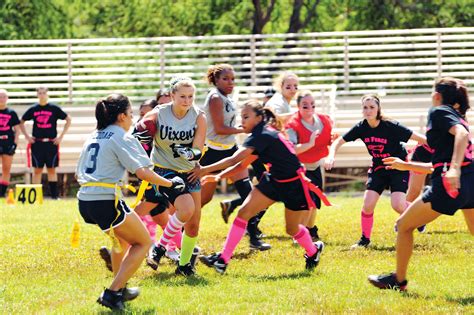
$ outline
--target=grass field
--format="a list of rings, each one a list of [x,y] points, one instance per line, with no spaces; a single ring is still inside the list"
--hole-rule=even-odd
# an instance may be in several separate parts
[[[273,248],[266,252],[249,252],[247,238],[242,241],[225,275],[221,275],[201,264],[197,265],[198,276],[187,279],[174,275],[174,267],[166,260],[156,273],[144,264],[129,284],[141,286],[142,294],[138,299],[128,304],[127,312],[152,314],[159,313],[197,314],[202,313],[222,314],[275,313],[474,313],[474,238],[469,235],[461,213],[453,217],[443,217],[428,227],[427,233],[415,237],[416,246],[409,274],[409,292],[405,294],[393,291],[382,291],[372,287],[366,280],[368,274],[392,271],[394,267],[394,242],[396,234],[392,231],[396,214],[390,208],[388,199],[384,196],[376,209],[372,249],[349,251],[348,247],[360,237],[359,220],[361,198],[339,197],[332,200],[338,207],[324,208],[319,212],[318,223],[320,235],[326,246],[317,270],[311,273],[304,271],[303,251],[284,234],[283,206],[279,204],[273,206],[264,218],[261,226]],[[95,313],[108,311],[94,302],[104,287],[110,284],[111,276],[98,256],[99,246],[111,244],[107,237],[96,227],[81,223],[81,245],[77,250],[70,247],[70,235],[72,224],[78,215],[76,199],[53,201],[48,200],[41,206],[8,206],[0,199],[0,312],[7,314],[30,313]],[[220,250],[229,227],[221,221],[217,197],[204,209],[199,244],[206,253]]]

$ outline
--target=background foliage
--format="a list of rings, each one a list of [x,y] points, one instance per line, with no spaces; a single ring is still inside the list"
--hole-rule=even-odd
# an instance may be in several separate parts
[[[0,39],[36,39],[114,37],[149,37],[185,35],[189,36],[198,35],[304,32],[420,28],[437,27],[473,26],[474,18],[474,7],[471,0],[172,0],[105,0],[101,1],[89,0],[0,0]]]

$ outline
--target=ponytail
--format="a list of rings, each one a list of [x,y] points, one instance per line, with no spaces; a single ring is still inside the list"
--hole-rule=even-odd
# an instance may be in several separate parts
[[[255,112],[257,116],[262,116],[262,121],[266,124],[267,124],[280,131],[284,130],[283,129],[283,125],[281,121],[280,120],[271,109],[263,106],[259,101],[255,100],[250,100],[245,103],[244,103],[243,107],[249,107]]]
[[[131,105],[129,99],[125,96],[121,94],[111,94],[105,99],[99,100],[96,105],[95,115],[97,122],[97,130],[101,130],[116,122],[120,113],[125,113]]]
[[[436,92],[441,94],[442,98],[442,104],[449,106],[454,108],[454,104],[458,104],[459,107],[456,109],[465,120],[466,116],[466,113],[470,108],[468,93],[465,83],[461,80],[456,78],[450,77],[445,77],[436,81],[434,88]]]

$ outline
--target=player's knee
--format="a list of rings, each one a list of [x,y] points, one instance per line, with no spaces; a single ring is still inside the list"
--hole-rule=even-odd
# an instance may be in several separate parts
[[[297,225],[292,225],[286,224],[286,233],[291,236],[292,236],[292,237],[298,233],[299,229]]]

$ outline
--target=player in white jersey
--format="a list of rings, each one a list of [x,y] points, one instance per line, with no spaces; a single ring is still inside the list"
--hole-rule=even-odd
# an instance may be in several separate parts
[[[172,102],[156,108],[145,116],[136,127],[138,133],[142,133],[140,138],[153,137],[152,160],[155,165],[154,172],[167,178],[171,176],[180,176],[187,184],[186,190],[180,193],[163,190],[163,194],[167,197],[170,203],[176,208],[176,212],[171,216],[157,245],[150,250],[147,260],[148,265],[156,270],[161,259],[165,253],[165,247],[178,231],[184,227],[185,232],[182,238],[180,261],[175,273],[186,276],[195,275],[194,263],[191,259],[197,240],[201,211],[200,181],[189,182],[186,175],[193,169],[200,158],[204,144],[206,131],[206,118],[203,112],[194,106],[194,99],[195,87],[190,78],[176,78],[171,81],[171,94]],[[153,203],[152,197],[153,190],[145,195],[146,201]]]
[[[104,290],[97,302],[109,308],[119,310],[124,309],[124,302],[136,298],[139,293],[138,288],[126,288],[126,283],[139,267],[151,245],[151,240],[146,230],[138,217],[126,204],[120,197],[119,189],[121,185],[121,180],[126,170],[137,175],[141,179],[162,187],[170,187],[169,190],[183,191],[185,187],[184,183],[178,176],[169,180],[159,176],[148,168],[153,165],[139,142],[131,135],[127,133],[132,124],[132,111],[130,103],[127,97],[120,94],[111,94],[105,99],[99,101],[96,105],[97,130],[90,135],[83,147],[76,170],[76,177],[81,187],[77,195],[79,206],[79,210],[85,222],[97,225],[114,240],[116,247],[112,255],[112,264],[115,277],[109,288]]]
[[[291,116],[293,115],[290,104],[295,97],[298,90],[299,78],[295,73],[291,72],[283,72],[274,80],[274,86],[277,91],[265,104],[265,106],[271,108],[282,122],[286,123]]]

